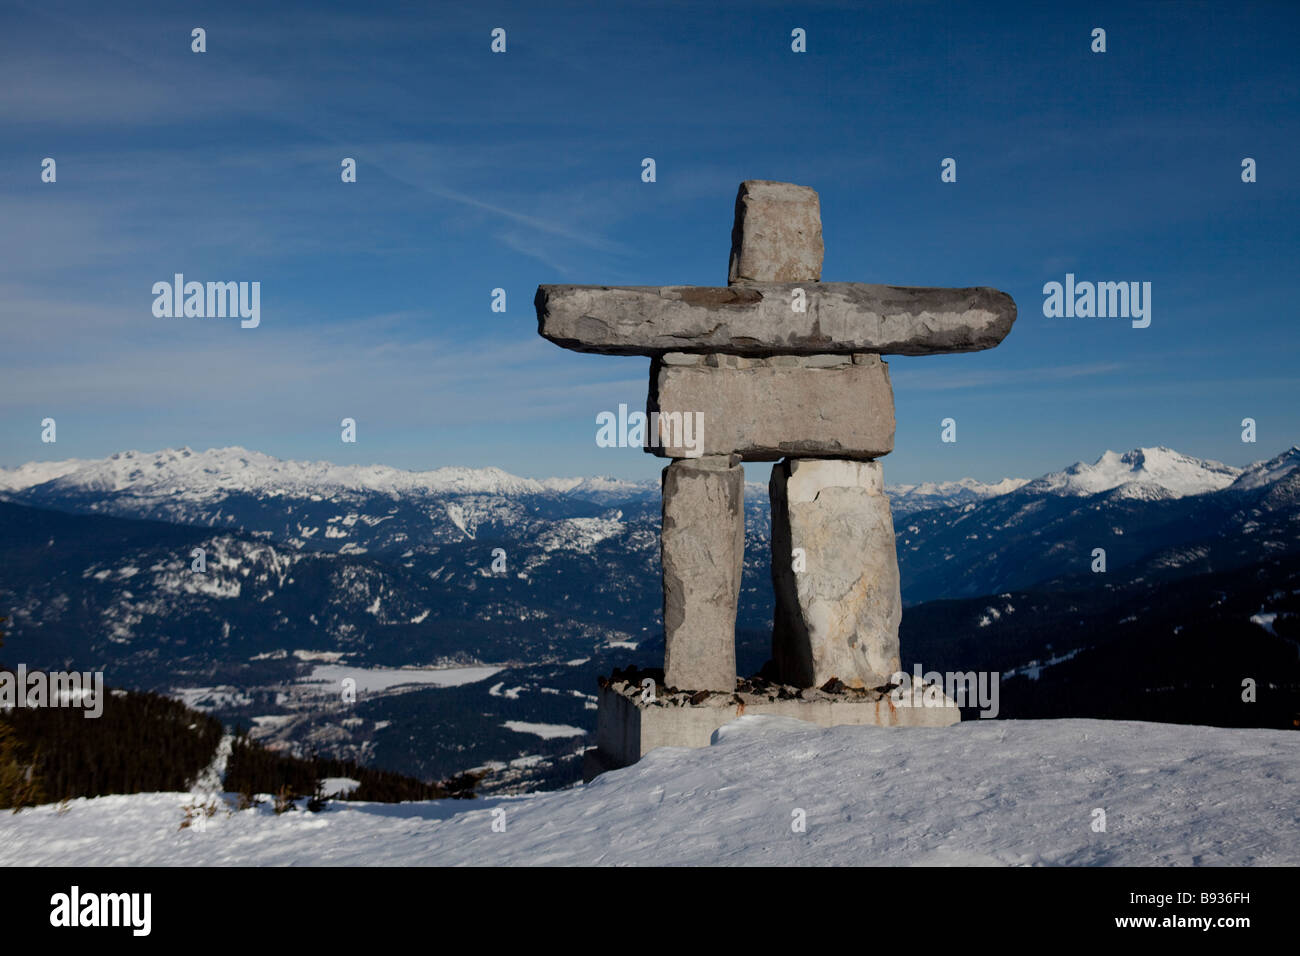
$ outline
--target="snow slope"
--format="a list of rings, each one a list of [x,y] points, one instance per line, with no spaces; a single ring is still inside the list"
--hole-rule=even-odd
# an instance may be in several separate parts
[[[659,749],[632,767],[604,775],[584,788],[519,797],[396,805],[336,804],[322,814],[296,812],[277,817],[267,807],[211,817],[202,831],[179,828],[190,794],[149,794],[74,801],[62,815],[53,805],[0,816],[0,865],[612,864],[1101,865],[1295,865],[1300,862],[1300,733],[1077,719],[1053,721],[972,721],[947,729],[820,728],[786,719],[746,717],[724,727],[712,747],[703,750]],[[1093,832],[1094,807],[1106,810],[1106,832]],[[794,810],[806,811],[806,833],[791,831]],[[496,810],[505,810],[506,832],[491,829]]]
[[[34,461],[12,468],[0,468],[0,491],[17,491],[63,477],[63,476],[95,464],[95,462],[77,459],[68,459],[60,461]]]

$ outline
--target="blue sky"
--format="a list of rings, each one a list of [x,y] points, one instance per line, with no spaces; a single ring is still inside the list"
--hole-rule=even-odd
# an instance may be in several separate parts
[[[531,299],[539,282],[725,285],[732,207],[738,182],[760,177],[812,185],[822,196],[826,280],[1002,288],[1018,301],[1020,320],[1001,347],[981,354],[890,359],[898,417],[897,449],[884,463],[891,482],[1038,474],[1110,450],[1160,444],[1241,465],[1300,441],[1296,265],[1300,216],[1296,4],[702,4],[114,4],[15,3],[0,12],[0,465],[169,447],[239,445],[285,457],[426,467],[496,465],[520,474],[654,476],[663,462],[637,450],[596,447],[596,413],[645,403],[648,360],[570,354],[538,338]],[[262,325],[242,330],[236,320],[155,319],[151,286],[179,271],[189,279],[260,281]],[[1042,286],[1069,272],[1081,279],[1152,282],[1152,325],[1138,330],[1122,319],[1045,319]],[[57,419],[58,444],[40,443],[40,419]],[[339,420],[357,419],[358,443],[341,444]],[[340,182],[342,157],[358,160],[358,183]],[[939,442],[942,418],[958,420],[958,442]],[[1257,419],[1259,444],[1242,444],[1240,422]],[[507,53],[489,52],[492,28],[507,29]],[[1258,161],[1258,183],[1241,183],[1242,157]],[[207,29],[207,53],[190,52],[192,27]],[[807,30],[808,53],[790,52],[792,28]],[[39,181],[43,157],[57,159],[57,183]],[[942,158],[957,159],[958,182],[940,182]],[[1090,52],[1092,28],[1107,29],[1107,53]],[[507,313],[489,310],[494,287],[507,289]],[[657,183],[640,181],[645,156],[657,160]]]

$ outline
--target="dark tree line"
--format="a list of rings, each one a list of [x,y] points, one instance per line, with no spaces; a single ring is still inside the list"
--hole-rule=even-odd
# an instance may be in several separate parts
[[[396,773],[363,767],[354,762],[318,757],[297,757],[271,751],[249,738],[246,731],[238,730],[235,737],[224,783],[226,790],[242,794],[249,798],[257,794],[287,794],[291,797],[311,796],[317,792],[317,784],[327,778],[351,778],[361,785],[341,799],[377,802],[395,802],[472,797],[474,788],[482,777],[482,773],[467,773],[436,783],[427,783]]]
[[[34,774],[46,801],[120,793],[168,791],[183,791],[211,761],[223,732],[220,721],[190,709],[178,701],[150,693],[112,692],[105,688],[102,715],[89,719],[81,707],[16,708],[0,719],[0,726],[13,738],[19,751],[31,757]]]
[[[39,803],[44,799],[44,790],[35,768],[35,753],[18,738],[4,715],[0,715],[0,809],[18,808]],[[0,626],[0,648],[3,647],[4,632]],[[8,619],[0,616],[0,625]]]
[[[44,792],[41,782],[35,771],[34,753],[22,745],[4,718],[0,716],[0,809],[19,808],[44,802]]]
[[[220,721],[158,694],[105,690],[102,716],[91,719],[78,707],[18,708],[0,715],[0,808],[15,808],[66,799],[124,793],[185,791],[212,761],[224,730]],[[471,797],[482,773],[465,773],[442,782],[426,783],[403,775],[359,766],[356,762],[316,757],[297,757],[270,751],[241,731],[236,732],[224,780],[224,789],[246,795],[250,803],[256,794],[274,794],[281,802],[316,796],[314,809],[322,805],[318,784],[327,777],[356,779],[361,785],[342,799],[379,802],[394,802]]]
[[[74,798],[126,793],[184,791],[213,760],[224,730],[220,721],[170,698],[147,692],[105,690],[101,716],[89,719],[81,707],[16,708],[0,715],[0,808],[16,808]],[[329,776],[358,780],[361,785],[343,799],[384,802],[470,797],[482,774],[469,772],[439,783],[426,783],[400,774],[361,767],[354,762],[314,757],[302,758],[272,752],[237,729],[224,781],[224,789],[253,797],[261,792],[276,795],[279,802],[315,795],[314,808],[321,806],[318,783]],[[0,648],[5,634],[0,628]]]

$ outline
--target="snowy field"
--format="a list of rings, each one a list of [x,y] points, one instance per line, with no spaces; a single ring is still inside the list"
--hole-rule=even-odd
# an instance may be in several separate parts
[[[319,814],[296,812],[276,817],[268,806],[211,817],[203,830],[179,829],[189,794],[148,794],[73,801],[63,814],[51,805],[0,816],[0,865],[315,865],[541,864],[1168,865],[1300,865],[1300,733],[1076,719],[1053,721],[971,721],[946,729],[820,728],[779,718],[748,717],[726,726],[707,750],[665,749],[575,790],[514,797],[398,805],[338,804]],[[1095,832],[1096,809],[1105,810],[1105,832]],[[801,809],[806,816],[806,832],[793,832]]]
[[[582,736],[587,733],[584,729],[568,725],[526,722],[513,720],[504,722],[503,726],[515,732],[531,734],[547,739]]]
[[[322,694],[337,696],[343,680],[349,678],[355,681],[355,690],[359,693],[375,693],[410,685],[431,685],[439,687],[453,687],[485,680],[500,671],[502,667],[486,666],[450,668],[372,668],[327,664],[314,667],[309,676],[302,679],[300,685],[322,685]]]

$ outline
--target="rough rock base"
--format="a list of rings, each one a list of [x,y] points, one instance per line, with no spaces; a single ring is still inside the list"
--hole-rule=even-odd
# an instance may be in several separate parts
[[[598,724],[595,747],[587,751],[584,762],[584,780],[590,780],[605,771],[631,765],[654,748],[666,746],[699,748],[709,746],[713,732],[738,716],[758,714],[789,717],[823,726],[866,725],[889,727],[941,727],[961,722],[960,711],[954,702],[931,689],[928,704],[922,690],[908,691],[900,703],[881,690],[860,690],[828,684],[834,689],[801,689],[754,679],[737,681],[737,692],[671,692],[657,679],[654,701],[642,701],[642,681],[655,675],[653,671],[625,674],[603,682],[598,695]]]

